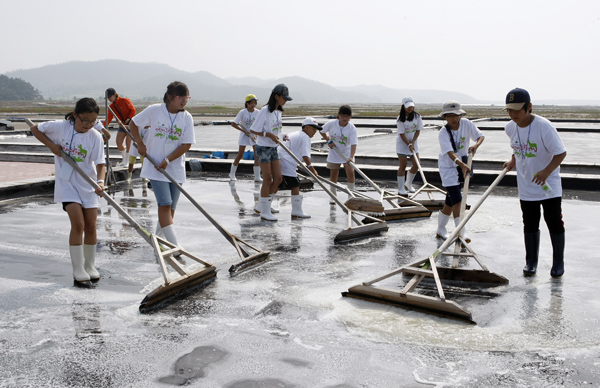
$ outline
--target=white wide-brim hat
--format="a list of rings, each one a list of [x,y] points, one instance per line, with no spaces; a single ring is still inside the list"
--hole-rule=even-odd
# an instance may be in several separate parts
[[[438,116],[442,117],[447,114],[455,114],[461,116],[466,114],[466,112],[465,111],[461,109],[461,105],[459,102],[455,101],[448,101],[443,104],[442,112]]]

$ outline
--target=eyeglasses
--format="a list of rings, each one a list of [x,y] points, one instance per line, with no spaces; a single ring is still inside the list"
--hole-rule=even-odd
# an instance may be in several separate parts
[[[188,100],[192,98],[189,96],[175,96],[177,97]]]
[[[98,119],[97,119],[93,121],[83,120],[77,114],[77,118],[81,121],[82,124],[87,126],[89,125],[93,126],[97,124],[98,123]]]

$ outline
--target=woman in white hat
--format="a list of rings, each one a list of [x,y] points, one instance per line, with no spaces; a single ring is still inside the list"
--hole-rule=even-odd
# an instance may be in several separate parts
[[[411,96],[402,99],[402,106],[397,121],[398,135],[396,141],[396,151],[399,161],[399,166],[397,175],[398,191],[399,195],[408,195],[407,191],[411,193],[415,192],[412,183],[418,171],[418,167],[413,158],[418,158],[418,147],[417,142],[420,132],[423,128],[423,122],[421,116],[415,110],[415,104]],[[407,157],[411,155],[412,166],[408,173],[405,181],[405,170],[407,166]]]
[[[477,150],[484,140],[482,132],[470,121],[463,117],[466,113],[457,101],[447,101],[443,106],[442,112],[438,115],[448,122],[440,131],[438,137],[440,148],[440,153],[438,159],[438,166],[443,185],[447,193],[444,206],[439,214],[436,236],[447,239],[446,225],[452,216],[456,226],[460,221],[460,208],[462,200],[461,186],[465,176],[470,170],[466,163],[468,154],[472,153],[474,157]],[[462,235],[466,242],[470,242],[463,228]],[[470,140],[476,141],[475,145],[470,146]]]
[[[231,167],[230,174],[230,181],[236,181],[235,174],[240,161],[242,158],[246,148],[246,146],[252,146],[254,153],[254,178],[255,182],[262,182],[260,175],[260,169],[256,153],[256,136],[249,131],[256,118],[260,110],[256,109],[257,103],[257,97],[253,94],[248,94],[245,99],[245,108],[239,111],[231,125],[233,127],[240,131],[238,143],[239,148],[238,153]]]

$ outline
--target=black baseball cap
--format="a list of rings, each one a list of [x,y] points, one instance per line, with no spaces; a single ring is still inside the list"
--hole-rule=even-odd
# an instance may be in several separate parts
[[[280,84],[276,85],[272,91],[272,92],[285,98],[286,101],[291,101],[292,99],[293,98],[289,96],[289,92],[288,87],[284,84]]]
[[[116,92],[114,88],[108,88],[106,91],[106,97],[109,98],[116,94]]]
[[[506,103],[505,109],[515,110],[519,110],[521,109],[531,102],[530,96],[527,90],[520,88],[514,88],[506,94],[506,99],[505,103]]]

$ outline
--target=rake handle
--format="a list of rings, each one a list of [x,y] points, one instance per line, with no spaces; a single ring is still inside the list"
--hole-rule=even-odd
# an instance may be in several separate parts
[[[346,159],[345,155],[342,154],[335,145],[330,149],[333,149],[341,158],[346,160],[345,164],[346,163],[353,167],[359,174],[364,179],[373,187],[374,187],[376,191],[381,194],[384,191],[376,184],[363,172],[358,168],[356,166],[350,159]]]
[[[342,209],[346,214],[351,214],[352,219],[359,224],[362,224],[342,202],[338,199],[336,195],[334,195],[318,177],[314,175],[314,173],[307,167],[304,164],[299,158],[278,139],[277,142],[279,146],[283,149],[308,173],[312,180],[317,182],[324,190]]]
[[[198,209],[219,232],[237,249],[241,250],[243,258],[251,255],[237,244],[237,238],[229,232],[214,219],[191,195],[165,170],[159,167],[159,164],[146,152],[145,158],[154,166],[177,187],[180,192]],[[131,139],[132,139],[132,143],[137,149],[138,145],[128,129],[114,113],[109,106],[110,110]]]
[[[102,190],[101,194],[104,199],[117,210],[117,212],[127,220],[138,232],[144,239],[152,245],[151,234],[146,230],[129,215],[109,194]],[[76,162],[67,154],[61,149],[61,156],[65,162],[69,164],[75,171],[81,175],[83,179],[91,185],[95,190],[100,188],[98,184],[80,168]],[[29,119],[25,119],[26,123],[31,127],[35,124]]]

